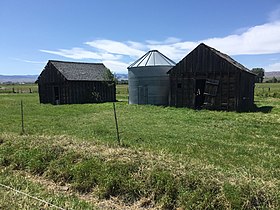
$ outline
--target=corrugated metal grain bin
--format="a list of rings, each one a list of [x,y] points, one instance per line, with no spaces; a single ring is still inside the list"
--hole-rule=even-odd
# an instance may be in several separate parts
[[[143,56],[128,67],[129,94],[129,104],[140,104],[163,105],[168,105],[169,91],[169,75],[166,73],[176,64],[172,60],[168,58],[158,51],[156,50],[151,50]]]

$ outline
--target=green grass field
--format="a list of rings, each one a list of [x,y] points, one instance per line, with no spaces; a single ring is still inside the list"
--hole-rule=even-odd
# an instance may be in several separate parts
[[[11,84],[7,85],[3,84],[0,84],[0,94],[3,93],[36,93],[38,92],[38,88],[37,84]]]
[[[132,105],[127,105],[127,85],[122,85],[117,87],[117,97],[119,101],[116,105],[122,147],[117,144],[112,103],[55,106],[47,104],[39,104],[37,93],[0,93],[0,182],[53,202],[59,206],[77,209],[106,208],[106,205],[121,209],[126,208],[136,209],[141,207],[165,209],[280,209],[280,84],[257,84],[255,90],[258,112],[240,113],[202,110],[198,111],[184,108]],[[37,209],[33,206],[42,204],[14,194],[0,187],[0,194],[5,195],[0,201],[0,208],[13,198],[18,200],[18,205],[28,209]],[[25,133],[21,135],[21,126],[20,103],[22,99],[24,104],[24,125]],[[63,186],[68,186],[69,190],[65,193],[58,190]],[[48,189],[48,182],[53,183],[53,189]]]
[[[255,90],[255,94],[256,96],[265,97],[269,97],[280,98],[280,87],[279,83],[265,83],[261,84],[256,84]]]

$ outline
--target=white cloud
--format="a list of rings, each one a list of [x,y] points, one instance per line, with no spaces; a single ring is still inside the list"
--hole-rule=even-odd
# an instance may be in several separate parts
[[[45,61],[38,61],[28,60],[16,58],[11,58],[11,59],[22,62],[36,64],[44,64],[47,62]]]
[[[150,45],[159,45],[172,44],[177,43],[181,41],[182,40],[175,37],[170,37],[165,40],[163,41],[150,40],[146,40],[146,44],[147,43]]]
[[[276,63],[274,63],[269,65],[266,67],[265,68],[266,73],[267,72],[276,71],[280,71],[280,62]]]
[[[221,51],[231,55],[267,54],[278,53],[280,52],[280,21],[275,21],[277,22],[267,23],[262,25],[256,26],[250,28],[242,34],[238,35],[230,35],[226,37],[222,38],[212,38],[201,41]]]
[[[234,34],[238,35],[241,34],[245,33],[249,28],[250,30],[250,27],[241,27],[243,28],[239,28],[234,31]]]
[[[181,59],[185,56],[200,43],[196,42],[177,42],[179,43],[167,44],[159,44],[161,43],[155,44],[151,44],[147,45],[150,50],[152,49],[156,49],[171,59],[172,59],[175,61],[177,61]]]
[[[133,48],[134,49],[142,50],[143,52],[146,51],[147,47],[144,43],[137,42],[131,41],[126,42],[128,43],[129,47]]]
[[[115,55],[108,53],[102,53],[94,52],[82,49],[83,48],[73,48],[69,50],[65,49],[60,49],[56,51],[46,50],[39,50],[42,52],[58,55],[68,58],[75,59],[95,59],[100,60],[105,59],[118,60],[122,58],[122,56],[120,55]]]
[[[120,61],[104,60],[103,62],[107,68],[109,68],[112,72],[117,73],[127,73],[127,68],[129,65],[128,63],[120,62]]]
[[[280,21],[276,21],[265,24],[251,27],[227,36],[225,37],[215,37],[203,40],[195,41],[183,41],[177,38],[173,37],[168,38],[162,41],[148,40],[141,42],[136,42],[131,40],[123,42],[105,39],[99,39],[83,43],[93,48],[88,50],[81,48],[64,49],[54,50],[39,50],[42,52],[58,55],[64,57],[78,60],[87,59],[93,59],[93,61],[104,62],[106,66],[115,72],[125,72],[128,65],[146,53],[148,50],[157,49],[171,59],[177,62],[183,58],[200,43],[202,42],[222,52],[232,55],[245,55],[268,54],[280,53]],[[277,69],[279,62],[271,65],[268,69]]]
[[[145,51],[140,50],[135,47],[138,47],[142,45],[140,43],[132,42],[131,41],[126,44],[124,43],[111,40],[97,40],[84,43],[99,50],[107,52],[114,54],[126,55],[132,57],[137,57],[142,56]]]

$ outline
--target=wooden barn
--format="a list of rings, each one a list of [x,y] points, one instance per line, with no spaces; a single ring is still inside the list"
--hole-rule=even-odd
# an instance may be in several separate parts
[[[41,73],[37,80],[38,84],[40,103],[63,104],[76,104],[87,103],[110,102],[116,101],[116,86],[111,73],[102,63],[88,63],[70,62],[49,60],[44,69]]]
[[[251,73],[247,68],[234,60],[229,56],[221,52],[202,43],[201,43],[175,66],[168,72],[170,79],[170,89],[169,102],[171,106],[195,108],[198,109],[203,108],[216,110],[239,111],[247,111],[251,110],[254,104],[254,94],[255,74]]]

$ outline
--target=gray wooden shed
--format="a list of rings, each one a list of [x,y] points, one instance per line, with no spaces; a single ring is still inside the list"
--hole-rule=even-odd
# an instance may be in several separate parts
[[[49,60],[44,69],[39,76],[37,80],[38,84],[40,103],[63,104],[76,104],[87,103],[110,102],[116,101],[116,85],[112,78],[110,70],[106,68],[104,64],[100,63],[90,63],[72,62]]]

